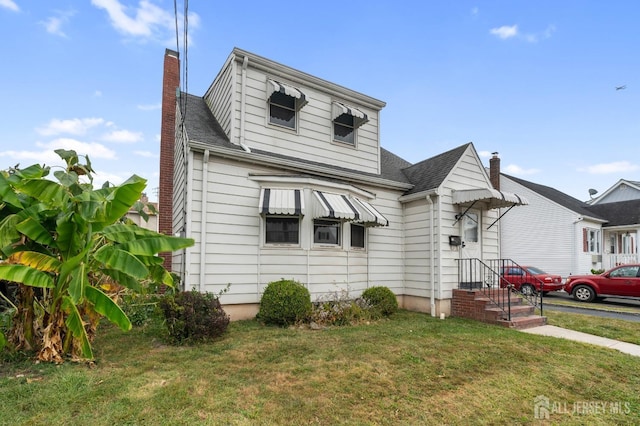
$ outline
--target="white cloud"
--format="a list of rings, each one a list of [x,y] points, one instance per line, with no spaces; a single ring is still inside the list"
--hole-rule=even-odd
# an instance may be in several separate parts
[[[478,151],[478,154],[480,158],[490,158],[492,156],[490,152],[488,151]]]
[[[514,164],[510,164],[504,169],[506,173],[514,175],[520,175],[518,176],[526,175],[530,175],[539,173],[541,171],[538,169],[533,168],[529,169],[525,169],[519,166]]]
[[[581,171],[585,171],[591,174],[606,174],[617,173],[617,174],[639,170],[640,166],[636,164],[633,164],[627,161],[618,161],[620,162],[603,163],[590,166],[578,170]]]
[[[0,7],[4,8],[17,12],[20,10],[16,3],[14,1],[10,0],[0,0]]]
[[[498,28],[491,28],[490,33],[502,39],[506,39],[514,37],[518,35],[518,28],[517,24],[512,26],[502,26]]]
[[[135,143],[143,140],[143,134],[140,132],[134,132],[127,130],[116,130],[104,135],[101,139],[108,142],[123,143]]]
[[[473,7],[471,10],[471,15],[473,16],[477,16],[479,13],[479,8],[477,7]]]
[[[67,36],[62,29],[62,26],[67,23],[70,19],[75,13],[74,11],[57,11],[55,16],[50,16],[47,20],[39,22],[39,24],[43,25],[47,32],[54,35],[62,37],[67,38]]]
[[[95,96],[93,97],[100,97],[102,96],[102,92],[100,90],[96,90],[93,95]]]
[[[46,127],[40,128],[37,129],[38,133],[45,136],[51,136],[60,134],[83,135],[91,128],[104,123],[103,118],[86,118],[82,119],[76,118],[66,120],[52,119]]]
[[[156,103],[158,104],[151,104],[141,105],[137,105],[137,108],[144,111],[157,110],[161,109],[162,104],[160,103]]]
[[[159,158],[159,155],[156,153],[148,151],[134,151],[134,154],[147,158]]]
[[[84,142],[70,138],[58,138],[46,143],[39,142],[35,145],[41,148],[52,152],[56,149],[74,150],[79,155],[87,155],[91,158],[107,159],[112,160],[117,159],[116,152],[99,143],[93,142]]]

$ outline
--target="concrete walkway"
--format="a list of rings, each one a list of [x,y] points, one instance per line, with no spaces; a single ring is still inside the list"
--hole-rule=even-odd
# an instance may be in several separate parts
[[[635,356],[640,356],[640,345],[623,342],[612,339],[596,336],[581,332],[550,325],[541,326],[520,330],[523,332],[547,336],[562,338],[610,348]]]

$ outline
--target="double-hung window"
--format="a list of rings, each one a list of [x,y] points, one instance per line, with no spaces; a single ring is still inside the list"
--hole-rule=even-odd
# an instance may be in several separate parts
[[[336,246],[340,245],[341,223],[339,220],[325,219],[315,219],[313,224],[314,230],[314,244],[325,245],[332,245]]]
[[[287,84],[274,80],[269,79],[267,86],[269,112],[269,123],[291,129],[297,129],[297,124],[298,112],[307,102],[305,95],[297,88]]]
[[[267,216],[266,221],[265,244],[299,244],[299,235],[300,221],[299,217],[289,216]]]
[[[339,142],[355,146],[356,144],[356,130],[369,120],[367,114],[357,108],[345,104],[341,102],[334,101],[332,105],[332,120],[333,140]]]
[[[600,229],[583,228],[583,245],[584,251],[593,254],[601,254],[600,245]]]
[[[365,243],[366,229],[364,225],[354,223],[350,223],[350,227],[351,241],[350,239],[351,248],[356,249],[365,249]]]
[[[268,245],[300,245],[300,232],[301,218],[304,214],[304,199],[300,189],[268,188],[261,188],[258,210],[260,214],[264,217],[264,243]]]

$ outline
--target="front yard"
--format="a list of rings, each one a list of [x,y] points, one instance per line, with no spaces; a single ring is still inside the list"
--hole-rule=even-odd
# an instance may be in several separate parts
[[[98,425],[131,424],[323,424],[393,425],[400,424],[541,424],[534,414],[535,402],[547,398],[551,424],[636,424],[640,422],[640,358],[601,348],[555,338],[538,336],[461,319],[435,319],[423,314],[401,311],[390,319],[364,325],[318,330],[265,327],[254,321],[233,322],[224,337],[216,342],[192,347],[168,347],[160,337],[158,325],[123,332],[105,325],[94,345],[97,362],[93,365],[66,363],[60,366],[21,362],[0,365],[0,424],[87,424]]]

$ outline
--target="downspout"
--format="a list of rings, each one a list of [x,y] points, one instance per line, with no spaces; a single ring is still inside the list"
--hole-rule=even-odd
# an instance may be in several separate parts
[[[430,281],[430,312],[432,317],[436,317],[435,306],[435,291],[434,268],[435,256],[434,252],[435,248],[434,231],[434,222],[435,207],[430,195],[429,194],[426,198],[430,208],[429,230],[430,240],[429,254],[430,258],[430,269],[429,273]]]
[[[240,117],[240,137],[239,144],[246,152],[250,152],[249,148],[245,145],[245,126],[246,118],[245,120],[246,110],[246,90],[247,70],[249,58],[246,55],[243,60],[241,76],[241,94]]]
[[[440,239],[440,235],[442,231],[442,205],[441,200],[437,191],[437,190],[433,193],[437,198],[437,224],[436,229],[438,230],[438,234],[436,239],[434,239],[434,244],[436,244],[436,252],[437,266],[436,270],[437,272],[436,277],[438,288],[438,298],[442,300],[442,283],[441,279],[442,273],[442,261]]]
[[[202,184],[201,188],[202,194],[201,222],[200,241],[200,276],[198,288],[199,292],[203,292],[205,289],[205,278],[206,252],[207,210],[208,202],[207,198],[208,186],[208,173],[209,151],[207,148],[203,154],[202,179]]]

